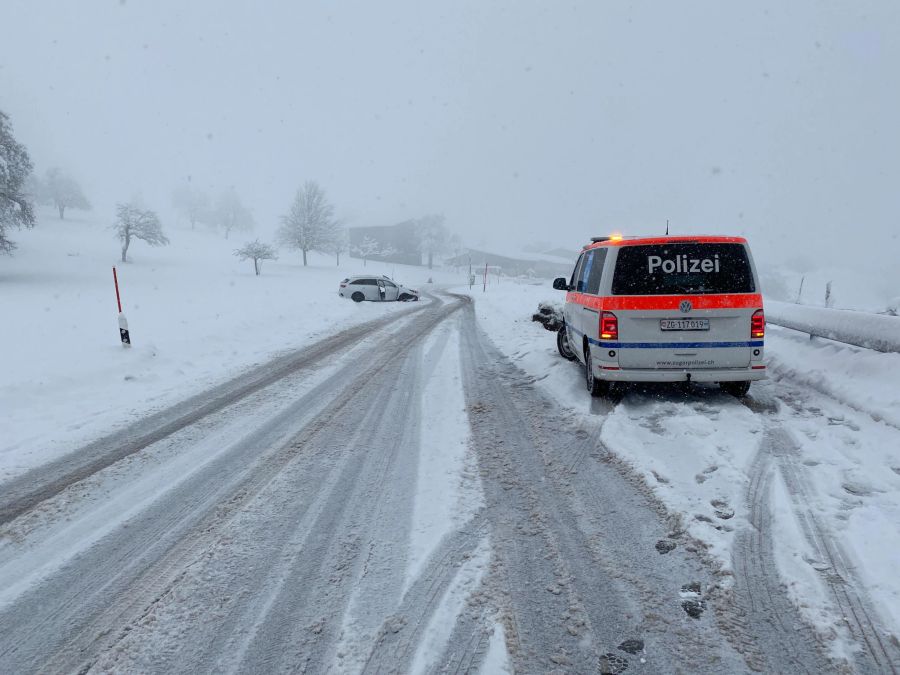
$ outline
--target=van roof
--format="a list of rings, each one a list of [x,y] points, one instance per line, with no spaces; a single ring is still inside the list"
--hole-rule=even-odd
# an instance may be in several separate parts
[[[593,238],[591,243],[584,246],[584,250],[601,247],[614,247],[644,245],[654,245],[670,243],[734,243],[747,244],[745,237],[709,235],[679,236],[625,237],[620,238],[600,237]]]

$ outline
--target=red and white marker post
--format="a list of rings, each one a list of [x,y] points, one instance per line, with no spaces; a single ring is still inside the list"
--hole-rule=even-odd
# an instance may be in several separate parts
[[[114,281],[118,310],[118,322],[120,338],[124,347],[130,347],[131,343],[127,320],[122,310],[116,267],[114,265],[113,270]]]
[[[488,273],[488,264],[486,261],[485,266],[483,281],[484,281],[483,292],[486,292],[487,279]]]

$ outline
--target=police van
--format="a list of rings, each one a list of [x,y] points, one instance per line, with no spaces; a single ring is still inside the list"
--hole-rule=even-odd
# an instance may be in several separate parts
[[[565,322],[557,337],[561,355],[585,364],[587,387],[593,396],[605,394],[613,382],[718,382],[724,390],[737,396],[746,395],[752,381],[766,378],[763,356],[765,321],[759,282],[746,239],[738,237],[708,236],[677,236],[630,238],[616,236],[595,238],[582,250],[570,279],[556,278],[554,288],[567,291],[564,315]]]

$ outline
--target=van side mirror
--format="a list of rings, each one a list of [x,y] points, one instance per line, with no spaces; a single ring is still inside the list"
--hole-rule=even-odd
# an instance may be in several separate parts
[[[557,290],[563,290],[568,291],[569,287],[567,279],[563,277],[559,277],[553,280],[553,288]]]

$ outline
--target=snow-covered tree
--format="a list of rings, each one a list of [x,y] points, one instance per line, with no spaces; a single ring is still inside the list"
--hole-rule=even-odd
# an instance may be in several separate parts
[[[382,248],[378,241],[370,237],[364,237],[361,243],[351,249],[352,253],[364,260],[364,268],[367,263],[367,259],[372,256],[381,254]]]
[[[173,191],[172,200],[172,204],[178,213],[189,221],[192,229],[194,229],[197,223],[204,222],[209,218],[210,202],[209,196],[206,192],[195,187],[192,185],[189,184],[180,186]]]
[[[346,228],[341,223],[336,223],[331,231],[326,248],[327,252],[334,254],[336,257],[336,265],[340,266],[340,258],[341,254],[347,251],[349,247],[349,240]]]
[[[444,215],[432,214],[421,218],[416,222],[416,227],[419,251],[427,256],[428,268],[432,269],[434,256],[445,251],[448,244],[449,234],[444,224],[445,220]]]
[[[57,209],[60,219],[64,219],[65,209],[70,208],[82,210],[89,210],[91,206],[77,181],[58,167],[54,167],[47,170],[43,184],[44,196],[47,203],[51,204]]]
[[[28,180],[33,166],[26,148],[14,138],[8,116],[0,110],[0,253],[10,254],[16,246],[6,235],[10,228],[33,227],[35,222],[32,199],[28,192]]]
[[[225,238],[228,239],[231,232],[236,231],[246,231],[252,229],[255,224],[251,213],[242,203],[234,188],[230,187],[221,193],[217,201],[212,217],[213,224],[223,229],[225,233]]]
[[[252,260],[254,265],[255,274],[259,277],[263,260],[273,260],[277,259],[276,251],[273,247],[256,239],[256,240],[247,243],[242,247],[233,253],[242,260]]]
[[[121,242],[121,261],[126,263],[126,255],[132,239],[139,239],[153,246],[167,245],[169,241],[162,231],[161,224],[157,214],[151,210],[143,209],[132,203],[118,204],[116,208],[117,214],[116,223],[112,226]]]
[[[328,200],[322,188],[314,181],[307,181],[297,192],[288,213],[282,217],[282,224],[278,233],[279,242],[286,247],[302,251],[303,266],[307,266],[307,253],[312,250],[328,252],[333,239],[335,229],[339,226],[334,217],[334,207]]]

